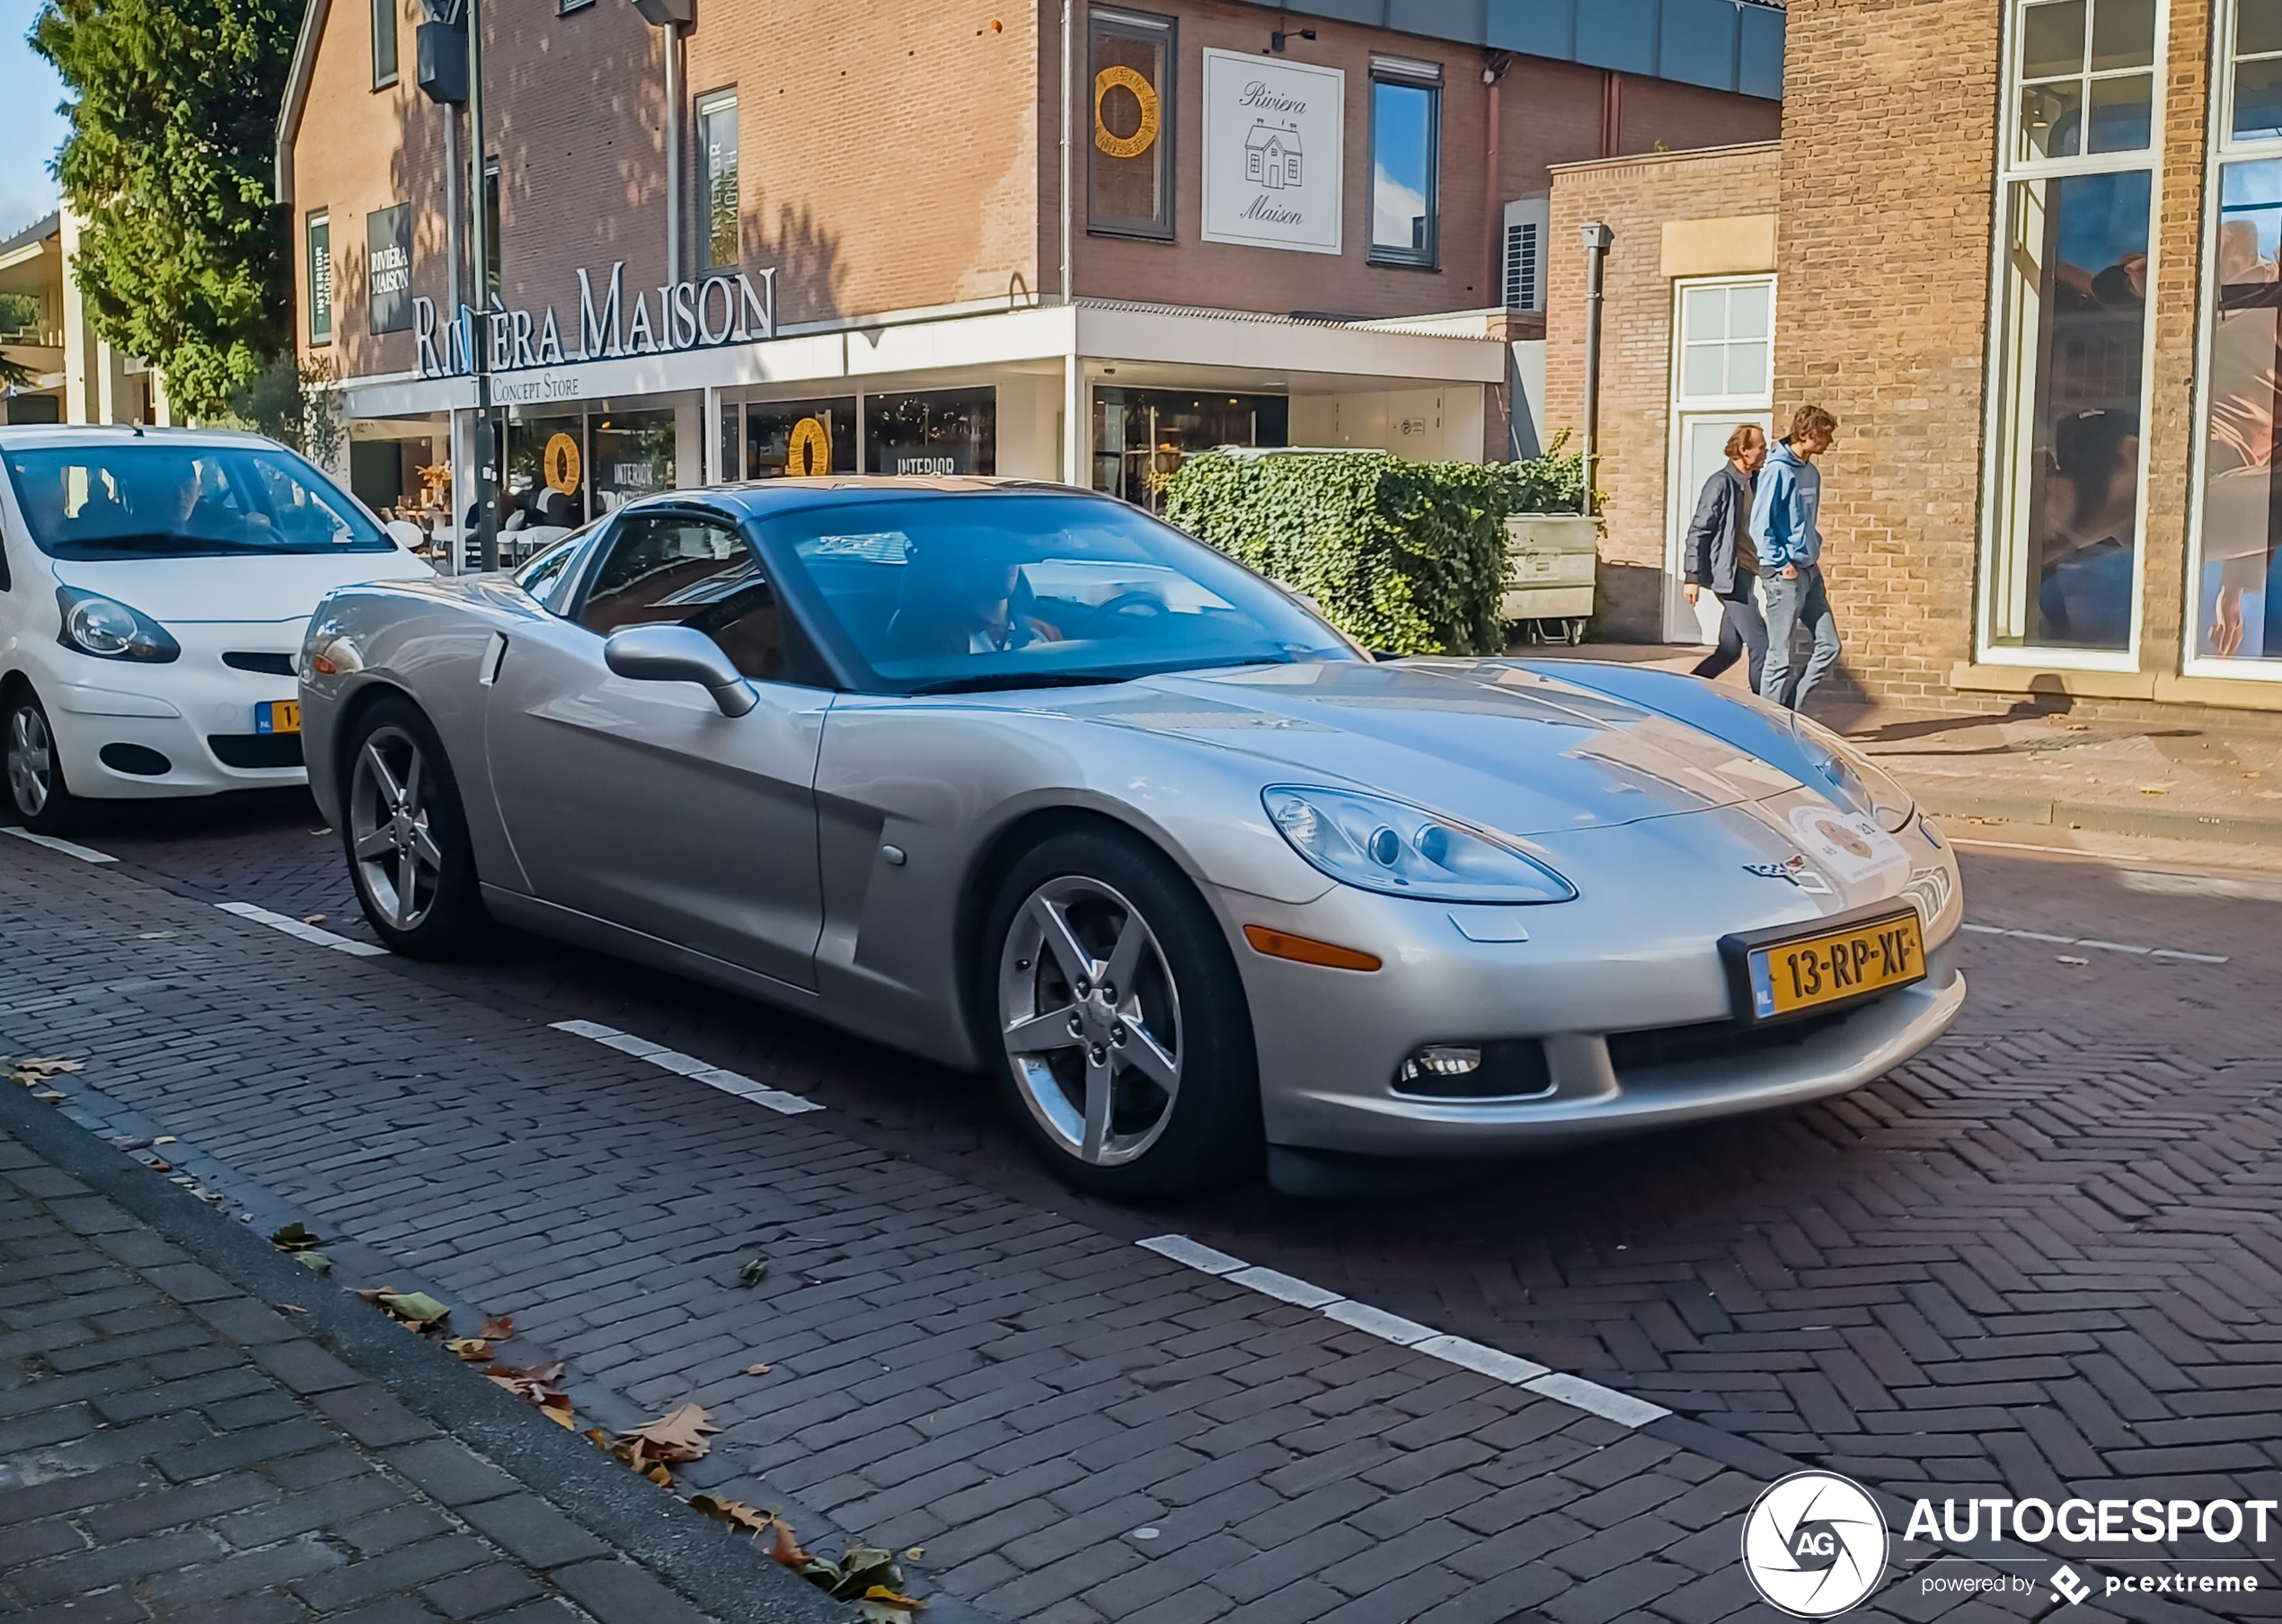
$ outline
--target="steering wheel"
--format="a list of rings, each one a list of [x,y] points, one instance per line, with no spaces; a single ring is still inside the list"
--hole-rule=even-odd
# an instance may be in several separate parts
[[[1116,627],[1122,631],[1139,630],[1169,610],[1158,594],[1143,588],[1121,593],[1092,610],[1076,636],[1084,640],[1102,636],[1108,628]]]

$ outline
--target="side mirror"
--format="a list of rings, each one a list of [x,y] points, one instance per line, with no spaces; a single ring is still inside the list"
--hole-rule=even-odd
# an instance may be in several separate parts
[[[750,712],[758,703],[758,695],[716,643],[704,633],[685,626],[658,624],[624,628],[610,634],[605,643],[604,662],[614,674],[634,681],[691,682],[707,688],[722,714],[736,718]]]

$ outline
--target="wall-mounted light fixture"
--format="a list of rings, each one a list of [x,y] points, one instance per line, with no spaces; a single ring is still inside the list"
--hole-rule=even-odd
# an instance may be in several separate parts
[[[1294,35],[1287,31],[1278,30],[1271,32],[1271,52],[1280,54],[1285,51],[1287,42]],[[1317,37],[1315,29],[1308,28],[1296,31],[1296,37],[1305,41],[1313,41]]]

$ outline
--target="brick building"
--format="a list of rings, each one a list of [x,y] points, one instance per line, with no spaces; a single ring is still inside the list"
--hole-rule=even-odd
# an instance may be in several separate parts
[[[556,514],[581,517],[648,488],[799,470],[973,471],[1076,479],[1141,501],[1189,450],[1222,443],[1349,445],[1471,459],[1535,448],[1551,165],[1579,159],[1773,137],[1780,117],[1782,12],[1748,0],[1342,0],[1278,9],[1234,0],[1075,6],[1066,42],[1060,9],[875,5],[836,15],[831,27],[749,0],[486,0],[481,54],[494,314],[473,312],[466,112],[422,93],[420,63],[449,62],[450,30],[411,0],[313,0],[279,126],[279,186],[296,215],[303,346],[343,378],[354,483],[376,506],[398,502],[422,465],[470,463],[478,359],[489,359],[511,489],[562,492]]]
[[[1575,421],[1582,266],[1572,225],[1598,214],[1615,228],[1609,297],[1606,598],[1617,635],[1681,639],[1692,630],[1671,578],[1694,455],[1670,430],[1697,407],[1741,418],[1818,400],[1844,421],[1825,470],[1826,565],[1849,640],[1842,673],[1858,691],[1901,702],[1967,710],[2061,702],[2143,713],[2177,706],[2282,712],[2282,490],[2273,481],[2276,424],[2282,410],[2282,0],[1797,0],[1789,7],[1782,137],[1777,151],[1684,154],[1561,169],[1553,181],[1550,419]],[[1690,292],[1722,282],[1763,286],[1773,308],[1772,371],[1762,400],[1690,398],[1689,359],[1756,355],[1727,302]],[[1676,235],[1700,247],[1725,236],[1723,273],[1671,257]],[[1739,263],[1747,234],[1761,263]]]

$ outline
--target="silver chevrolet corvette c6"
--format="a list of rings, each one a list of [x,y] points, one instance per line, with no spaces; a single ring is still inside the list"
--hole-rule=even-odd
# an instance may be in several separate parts
[[[1962,905],[1955,858],[1902,790],[1848,744],[1811,722],[1679,675],[1596,662],[1369,658],[1281,588],[1121,502],[1064,488],[998,481],[837,479],[689,491],[635,502],[508,574],[341,589],[314,614],[300,662],[307,763],[374,929],[406,954],[465,951],[489,918],[685,973],[998,1081],[1018,1127],[1070,1183],[1120,1198],[1157,1199],[1267,1167],[1280,1188],[1321,1191],[1380,1160],[1469,1160],[1809,1100],[1863,1085],[1932,1042],[1964,1001],[1955,945]]]

